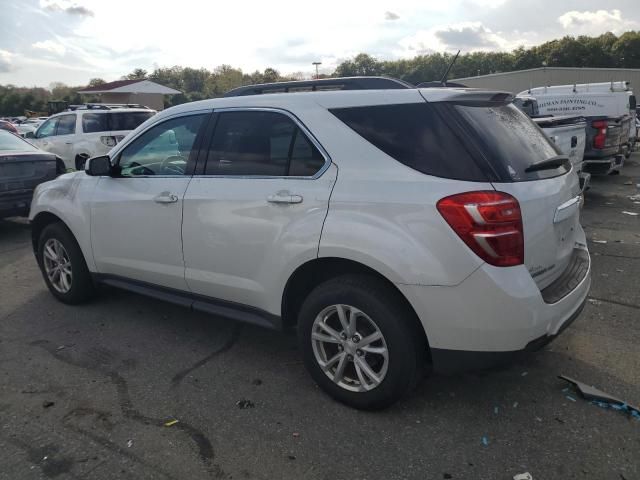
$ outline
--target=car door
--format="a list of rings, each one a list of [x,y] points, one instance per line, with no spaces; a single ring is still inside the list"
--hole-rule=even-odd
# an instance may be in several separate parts
[[[191,169],[197,153],[195,143],[201,129],[210,112],[199,112],[173,117],[153,125],[118,150],[113,160],[115,173],[109,177],[101,177],[92,198],[91,213],[91,240],[94,258],[99,274],[138,281],[179,290],[188,290],[185,282],[181,235],[183,197],[191,177]]]
[[[50,146],[49,151],[57,155],[69,166],[75,166],[73,155],[73,147],[76,136],[76,125],[77,117],[75,113],[59,116],[55,132],[53,136],[49,138]]]
[[[298,120],[287,112],[270,109],[227,109],[214,112],[216,123],[206,156],[206,165],[201,175],[195,175],[187,190],[184,202],[183,241],[186,280],[192,292],[212,298],[248,305],[278,315],[280,311],[282,289],[287,278],[298,265],[316,257],[321,231],[337,169],[331,164],[327,154]]]
[[[59,117],[55,117],[45,121],[37,130],[34,137],[33,142],[34,144],[43,150],[47,151],[51,151],[52,145],[49,141],[54,137],[56,128],[58,123]]]

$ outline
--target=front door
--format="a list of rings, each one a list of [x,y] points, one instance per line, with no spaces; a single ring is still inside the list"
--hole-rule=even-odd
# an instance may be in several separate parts
[[[280,308],[282,288],[289,274],[299,265],[316,257],[322,226],[327,212],[330,193],[336,177],[336,167],[331,165],[326,155],[298,121],[285,112],[270,110],[233,110],[217,112],[217,124],[209,146],[204,175],[196,175],[188,187],[184,202],[183,234],[186,281],[193,293],[252,306],[277,315]]]
[[[194,148],[196,137],[209,113],[202,113],[171,118],[151,127],[123,148],[113,160],[119,175],[111,177],[101,177],[92,198],[91,213],[91,237],[94,259],[99,273],[130,279],[180,290],[187,290],[184,275],[181,234],[183,198],[191,177],[187,167],[197,153]]]

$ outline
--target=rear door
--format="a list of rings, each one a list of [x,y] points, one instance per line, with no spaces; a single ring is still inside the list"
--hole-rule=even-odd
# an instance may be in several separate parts
[[[458,105],[454,107],[469,128],[470,137],[497,174],[497,180],[492,182],[495,189],[510,194],[518,200],[522,213],[524,236],[525,263],[534,280],[541,289],[553,282],[564,270],[571,260],[575,248],[584,247],[584,235],[579,219],[581,196],[578,176],[568,161],[558,167],[537,169],[531,165],[542,165],[544,161],[563,154],[526,115],[512,105],[477,106]]]
[[[217,121],[206,155],[206,165],[201,175],[195,175],[187,190],[184,201],[183,237],[186,281],[193,292],[213,298],[245,304],[279,315],[283,282],[298,265],[316,257],[322,225],[327,212],[330,193],[336,177],[336,168],[332,166],[326,153],[299,121],[287,112],[270,109],[229,109],[216,111]]]
[[[49,140],[50,144],[49,151],[57,155],[64,161],[66,165],[74,164],[73,151],[73,146],[76,140],[76,113],[58,116],[58,121],[55,133]]]

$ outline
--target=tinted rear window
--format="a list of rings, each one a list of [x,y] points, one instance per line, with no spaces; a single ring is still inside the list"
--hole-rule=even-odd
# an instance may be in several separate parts
[[[109,114],[111,125],[111,130],[115,131],[126,130],[133,130],[145,121],[154,115],[154,112],[114,112]]]
[[[108,131],[108,119],[107,114],[91,113],[87,113],[82,116],[82,122],[83,132],[88,133],[92,133],[99,132]]]
[[[0,129],[0,151],[37,151],[37,149],[29,143],[23,140],[19,137],[7,131]]]
[[[386,105],[332,109],[332,113],[366,140],[391,157],[409,167],[426,174],[446,178],[471,181],[486,181],[487,179],[465,147],[430,104],[426,103]]]
[[[507,105],[485,106],[456,105],[453,107],[460,115],[464,121],[462,127],[472,135],[472,141],[477,144],[482,155],[491,165],[502,181],[523,181],[550,178],[564,174],[570,169],[566,166],[526,173],[525,169],[533,164],[541,162],[562,153],[545,135],[543,131],[521,111],[512,104]]]
[[[149,118],[154,115],[154,112],[110,112],[106,113],[85,113],[82,118],[83,132],[88,133],[92,133],[108,131],[128,131],[133,130]]]

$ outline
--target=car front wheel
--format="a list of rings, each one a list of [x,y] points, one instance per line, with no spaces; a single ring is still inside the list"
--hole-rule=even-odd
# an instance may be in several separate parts
[[[46,284],[52,294],[62,302],[70,304],[77,304],[88,300],[94,294],[94,286],[81,250],[71,232],[62,223],[53,223],[44,228],[40,236],[38,246],[38,262]]]
[[[299,341],[306,366],[313,378],[327,393],[340,402],[359,409],[379,409],[391,405],[411,390],[422,375],[427,347],[422,334],[418,332],[412,317],[413,313],[400,300],[397,293],[376,278],[356,275],[348,275],[325,282],[312,291],[301,308],[298,326]]]

